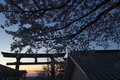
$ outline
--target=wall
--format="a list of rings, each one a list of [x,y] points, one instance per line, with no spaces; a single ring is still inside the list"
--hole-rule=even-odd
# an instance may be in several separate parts
[[[81,71],[83,70],[81,70],[77,67],[75,66],[74,70],[73,71],[71,80],[89,80],[87,76]]]

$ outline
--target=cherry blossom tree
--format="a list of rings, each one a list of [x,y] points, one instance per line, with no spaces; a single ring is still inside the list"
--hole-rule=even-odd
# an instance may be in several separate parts
[[[27,46],[31,46],[29,50],[34,49],[38,50],[42,48],[43,47],[49,47],[51,51],[56,51],[60,52],[68,50],[68,51],[72,50],[82,50],[86,49],[88,50],[95,47],[93,43],[98,46],[103,46],[101,47],[108,48],[109,46],[109,41],[112,41],[119,44],[120,40],[120,1],[118,0],[5,0],[4,4],[0,3],[0,12],[4,14],[7,20],[6,21],[4,25],[1,25],[1,27],[7,27],[15,25],[19,26],[17,31],[10,31],[6,30],[7,33],[13,36],[14,41],[11,45],[11,50],[13,51],[18,50],[20,51]]]

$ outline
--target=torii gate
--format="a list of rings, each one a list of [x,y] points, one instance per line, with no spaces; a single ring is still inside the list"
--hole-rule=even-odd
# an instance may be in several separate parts
[[[54,71],[55,68],[54,63],[55,65],[54,61],[54,58],[57,57],[64,57],[66,53],[56,54],[57,53],[51,54],[46,54],[44,53],[40,54],[42,53],[34,54],[36,53],[32,54],[20,53],[15,54],[17,53],[15,53],[1,52],[4,57],[15,58],[16,58],[16,62],[10,63],[5,63],[8,65],[16,65],[15,68],[17,70],[19,70],[19,66],[22,65],[33,65],[46,64],[51,64],[51,76],[52,80],[55,80],[55,69]],[[20,61],[21,57],[22,58],[35,58],[35,62],[23,62],[25,63],[21,62]],[[38,63],[37,58],[50,58],[51,60],[51,62],[39,62]]]

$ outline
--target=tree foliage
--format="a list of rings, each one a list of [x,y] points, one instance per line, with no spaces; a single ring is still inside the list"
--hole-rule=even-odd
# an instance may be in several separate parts
[[[1,10],[0,8],[0,12],[4,14],[7,19],[5,23],[2,27],[4,26],[9,27],[9,26],[18,25],[18,30],[16,31],[5,31],[9,34],[13,36],[14,41],[11,46],[11,50],[19,50],[21,51],[24,47],[29,46],[31,47],[29,48],[39,49],[43,47],[48,47],[52,49],[49,49],[55,51],[78,50],[89,49],[95,45],[91,44],[93,43],[99,46],[103,46],[104,48],[108,48],[108,41],[112,41],[118,43],[119,43],[120,39],[120,1],[118,0],[5,0],[5,4],[0,4]]]

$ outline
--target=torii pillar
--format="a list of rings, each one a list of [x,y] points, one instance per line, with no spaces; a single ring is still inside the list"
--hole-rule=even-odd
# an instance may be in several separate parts
[[[15,69],[18,70],[19,70],[19,65],[21,57],[18,55],[16,58],[16,64]]]
[[[54,57],[51,57],[51,80],[55,80],[55,62]]]

